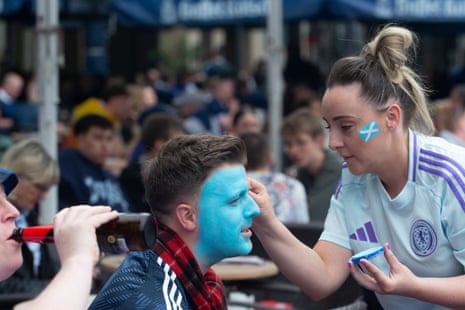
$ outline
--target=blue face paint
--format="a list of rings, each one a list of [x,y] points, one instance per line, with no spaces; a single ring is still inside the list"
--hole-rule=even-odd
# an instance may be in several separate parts
[[[251,251],[250,233],[249,229],[252,224],[252,218],[258,215],[260,211],[257,205],[248,193],[248,184],[244,168],[240,166],[221,168],[213,173],[207,180],[202,188],[199,203],[199,213],[198,217],[199,227],[199,236],[194,251],[199,262],[208,266],[213,264],[227,257],[246,255]]]
[[[380,133],[380,129],[379,125],[377,121],[373,120],[366,125],[360,129],[359,128],[358,133],[361,138],[364,142],[367,142],[373,138]]]

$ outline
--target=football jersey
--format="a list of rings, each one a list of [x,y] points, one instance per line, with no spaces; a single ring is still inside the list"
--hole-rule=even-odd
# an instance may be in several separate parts
[[[130,310],[143,309],[163,310],[167,309],[182,310],[196,309],[190,301],[180,281],[172,269],[163,261],[161,257],[152,250],[144,251],[130,253],[121,266],[110,278],[105,284],[92,303],[89,309],[101,310],[108,309],[106,310],[125,309]]]
[[[441,138],[424,136],[409,130],[409,164],[408,181],[400,193],[394,198],[390,197],[379,178],[373,174],[352,175],[344,163],[340,183],[332,199],[321,240],[326,240],[351,250],[355,253],[389,242],[393,252],[402,264],[406,265],[418,277],[450,277],[464,274],[465,254],[465,149],[447,142]],[[414,299],[396,295],[386,295],[376,294],[384,309],[445,309],[444,307],[430,304]]]

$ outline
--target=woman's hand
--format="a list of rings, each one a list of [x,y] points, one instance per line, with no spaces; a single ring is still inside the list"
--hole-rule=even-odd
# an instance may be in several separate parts
[[[273,207],[268,193],[264,185],[254,179],[248,178],[249,186],[249,194],[255,201],[259,207],[260,211],[260,216],[254,217],[253,222],[253,227],[258,226],[264,225],[268,222],[277,219],[275,215]]]
[[[413,285],[418,278],[413,274],[409,268],[402,264],[398,260],[391,250],[389,244],[385,244],[384,248],[385,250],[384,256],[390,267],[389,275],[387,275],[375,265],[368,260],[363,259],[359,262],[365,267],[368,272],[368,274],[364,272],[358,267],[351,263],[349,265],[353,278],[361,285],[368,289],[381,294],[393,294],[407,296],[414,285]]]

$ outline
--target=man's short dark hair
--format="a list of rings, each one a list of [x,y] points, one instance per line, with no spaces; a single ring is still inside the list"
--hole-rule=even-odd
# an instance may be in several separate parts
[[[80,118],[74,125],[73,128],[73,132],[74,136],[78,136],[78,135],[87,133],[91,127],[97,127],[103,129],[114,129],[113,125],[110,120],[102,116],[95,114],[90,114]]]
[[[107,102],[110,98],[123,96],[127,97],[130,95],[129,94],[125,86],[123,85],[112,85],[108,87],[103,91],[102,96],[103,101]]]
[[[157,155],[148,162],[143,174],[147,201],[153,211],[159,218],[171,214],[177,204],[184,202],[190,202],[194,199],[198,199],[200,188],[212,171],[225,164],[239,164],[244,165],[246,160],[246,152],[244,143],[239,137],[226,135],[221,136],[209,134],[194,134],[174,137],[164,144]]]

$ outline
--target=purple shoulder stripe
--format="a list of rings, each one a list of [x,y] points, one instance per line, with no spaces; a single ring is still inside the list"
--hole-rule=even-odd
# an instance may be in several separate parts
[[[338,200],[338,197],[342,187],[342,183],[341,179],[342,177],[339,178],[334,194],[336,200],[337,198]]]
[[[419,169],[443,178],[448,184],[462,208],[465,212],[465,202],[464,198],[465,194],[465,169],[456,161],[448,156],[427,150],[421,149],[419,160],[420,160]]]
[[[417,138],[416,134],[412,134],[413,138],[413,153],[414,151],[413,158],[413,163],[412,168],[413,166],[412,181],[415,182],[416,182],[416,176],[417,158],[418,158],[417,151]]]
[[[342,172],[341,175],[339,179],[334,193],[335,199],[338,199],[338,197],[342,188]],[[342,169],[347,169],[348,167],[347,163],[344,161],[342,164]]]

